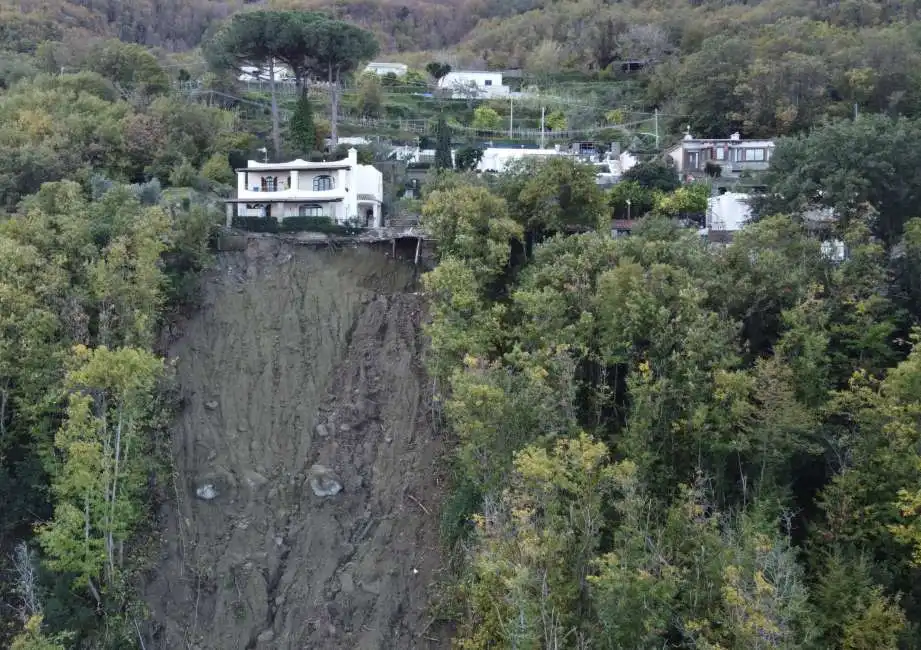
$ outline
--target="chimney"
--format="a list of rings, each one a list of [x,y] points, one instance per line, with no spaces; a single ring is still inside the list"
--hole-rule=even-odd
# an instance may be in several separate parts
[[[739,132],[736,132],[732,134],[731,133],[730,140],[734,141],[738,141],[741,139],[740,134]]]

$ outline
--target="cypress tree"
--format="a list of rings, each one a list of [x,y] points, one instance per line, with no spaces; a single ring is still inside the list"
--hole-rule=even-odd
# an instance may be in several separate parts
[[[451,152],[451,132],[444,119],[439,117],[436,127],[436,140],[434,165],[436,170],[447,169],[453,169],[453,162]]]
[[[316,134],[312,106],[306,93],[302,93],[291,116],[289,125],[290,137],[298,152],[304,156],[316,149]]]

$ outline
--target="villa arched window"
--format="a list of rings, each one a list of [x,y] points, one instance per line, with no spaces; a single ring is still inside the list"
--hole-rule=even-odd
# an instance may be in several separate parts
[[[328,175],[324,175],[313,178],[313,191],[325,191],[333,189],[334,186],[332,177]]]
[[[320,204],[305,204],[299,206],[299,216],[306,217],[324,217],[323,208]]]

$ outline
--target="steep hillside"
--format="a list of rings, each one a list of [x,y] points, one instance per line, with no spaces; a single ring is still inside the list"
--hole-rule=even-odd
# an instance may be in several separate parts
[[[439,48],[456,44],[474,27],[479,19],[503,14],[492,9],[496,0],[475,0],[471,3],[461,3],[451,0],[344,0],[334,3],[316,0],[46,0],[40,3],[21,0],[0,0],[0,45],[22,51],[31,51],[41,40],[59,40],[76,36],[116,37],[126,41],[177,51],[190,49],[198,45],[211,25],[242,9],[278,8],[322,10],[353,21],[375,31],[386,50],[413,50]],[[467,9],[457,12],[460,3]]]
[[[250,241],[245,252],[221,254],[205,285],[201,307],[169,347],[169,358],[176,361],[184,408],[174,433],[176,485],[169,488],[180,502],[179,512],[167,508],[162,523],[163,557],[145,592],[154,622],[147,648],[197,647],[203,650],[337,648],[438,648],[444,644],[430,624],[429,598],[440,567],[437,518],[441,490],[438,462],[443,446],[429,424],[429,384],[421,367],[418,327],[425,305],[413,291],[414,269],[367,248],[315,251],[263,239]]]
[[[60,39],[67,33],[112,37],[176,51],[194,48],[214,23],[241,9],[279,8],[324,10],[376,31],[385,51],[413,51],[439,49],[462,45],[466,52],[499,64],[524,65],[528,55],[547,40],[560,44],[564,56],[546,60],[558,67],[597,53],[599,60],[662,53],[658,50],[693,49],[706,37],[739,29],[762,26],[790,17],[826,21],[836,27],[871,27],[918,20],[921,4],[915,0],[870,2],[865,0],[829,3],[822,0],[347,0],[159,0],[0,0],[0,44],[13,43],[15,49],[31,49],[43,39]],[[650,31],[628,34],[630,25],[654,25],[665,31],[662,35]]]

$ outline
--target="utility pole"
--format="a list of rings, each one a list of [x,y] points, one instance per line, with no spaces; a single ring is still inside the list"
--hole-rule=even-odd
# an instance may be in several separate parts
[[[655,143],[657,152],[659,148],[659,130],[658,113],[658,109],[656,106],[654,116],[655,114]]]
[[[544,147],[544,141],[545,135],[544,131],[545,115],[545,108],[543,105],[541,108],[540,135],[540,148],[543,149]]]
[[[858,103],[854,103],[854,117],[855,121],[858,119],[859,115],[859,107]]]

